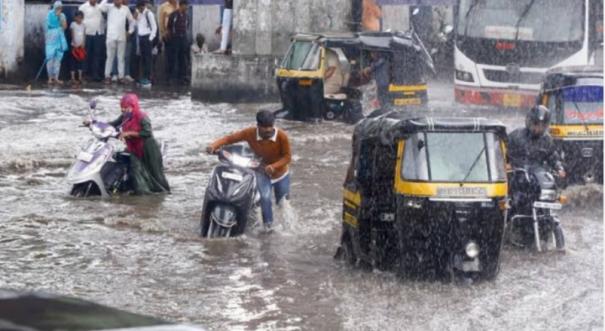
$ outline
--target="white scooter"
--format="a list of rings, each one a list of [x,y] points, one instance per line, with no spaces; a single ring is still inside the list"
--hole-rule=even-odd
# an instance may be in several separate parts
[[[94,120],[94,110],[96,107],[96,101],[90,101],[90,123],[88,127],[95,138],[91,140],[83,150],[77,155],[77,159],[69,171],[66,178],[71,187],[70,191],[70,195],[77,197],[99,196],[106,198],[116,193],[129,191],[130,187],[128,178],[129,158],[129,153],[123,152],[117,152],[116,142],[120,132],[110,124]]]

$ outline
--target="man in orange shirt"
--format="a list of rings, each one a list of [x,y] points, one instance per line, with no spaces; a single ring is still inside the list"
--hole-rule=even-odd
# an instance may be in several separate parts
[[[213,154],[222,146],[232,144],[243,141],[246,141],[255,154],[261,158],[263,162],[263,172],[257,170],[257,184],[261,198],[261,207],[264,225],[267,230],[270,230],[273,222],[273,218],[271,196],[271,189],[274,189],[276,203],[280,203],[283,198],[288,199],[290,182],[289,169],[289,164],[291,161],[291,152],[289,142],[287,135],[283,130],[274,127],[275,119],[274,114],[270,111],[264,110],[258,112],[256,116],[257,123],[256,127],[250,127],[224,137],[209,145],[206,149],[207,153]]]

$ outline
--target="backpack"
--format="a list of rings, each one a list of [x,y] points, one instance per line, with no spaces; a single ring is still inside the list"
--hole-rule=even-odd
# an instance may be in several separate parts
[[[157,29],[156,34],[153,40],[152,41],[152,48],[158,47],[158,51],[159,49],[160,40],[159,36],[160,32],[159,31],[159,26],[156,21],[156,25]],[[151,30],[151,24],[150,19],[148,15],[150,13],[149,9],[145,14],[145,16],[147,23],[149,29]]]

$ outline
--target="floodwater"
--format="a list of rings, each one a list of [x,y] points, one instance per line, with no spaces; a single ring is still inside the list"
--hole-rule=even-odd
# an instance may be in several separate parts
[[[506,247],[502,253],[501,271],[496,280],[470,286],[400,280],[391,273],[350,270],[333,260],[341,229],[341,186],[350,154],[352,127],[338,123],[312,124],[280,121],[278,125],[288,131],[293,149],[291,207],[278,211],[276,231],[268,236],[255,229],[242,238],[210,241],[198,238],[201,203],[208,177],[217,160],[201,152],[210,140],[254,122],[254,112],[261,107],[274,108],[278,105],[210,105],[191,101],[188,96],[176,93],[142,93],[142,108],[150,114],[156,137],[168,142],[167,176],[173,189],[172,195],[105,199],[70,199],[64,177],[80,147],[91,137],[87,129],[79,127],[90,98],[98,98],[98,118],[113,119],[118,115],[118,90],[40,91],[0,93],[0,288],[39,290],[79,297],[130,311],[220,330],[525,330],[549,329],[564,330],[603,330],[603,219],[601,186],[571,189],[583,199],[562,212],[561,219],[566,232],[567,252],[538,254]],[[523,124],[523,114],[511,111],[466,110],[453,104],[452,87],[444,83],[431,84],[431,116],[481,115],[499,118],[512,128]],[[594,202],[586,203],[586,195]]]

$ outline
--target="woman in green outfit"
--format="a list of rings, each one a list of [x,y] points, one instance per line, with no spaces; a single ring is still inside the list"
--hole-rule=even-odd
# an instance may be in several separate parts
[[[170,193],[170,188],[164,174],[162,156],[158,143],[153,137],[150,120],[146,113],[140,110],[138,97],[134,94],[130,93],[123,96],[120,103],[122,115],[115,121],[108,123],[116,128],[120,126],[122,131],[119,137],[127,144],[127,150],[130,154],[130,166],[129,173],[134,190],[136,194],[148,194],[154,192],[161,192]]]

